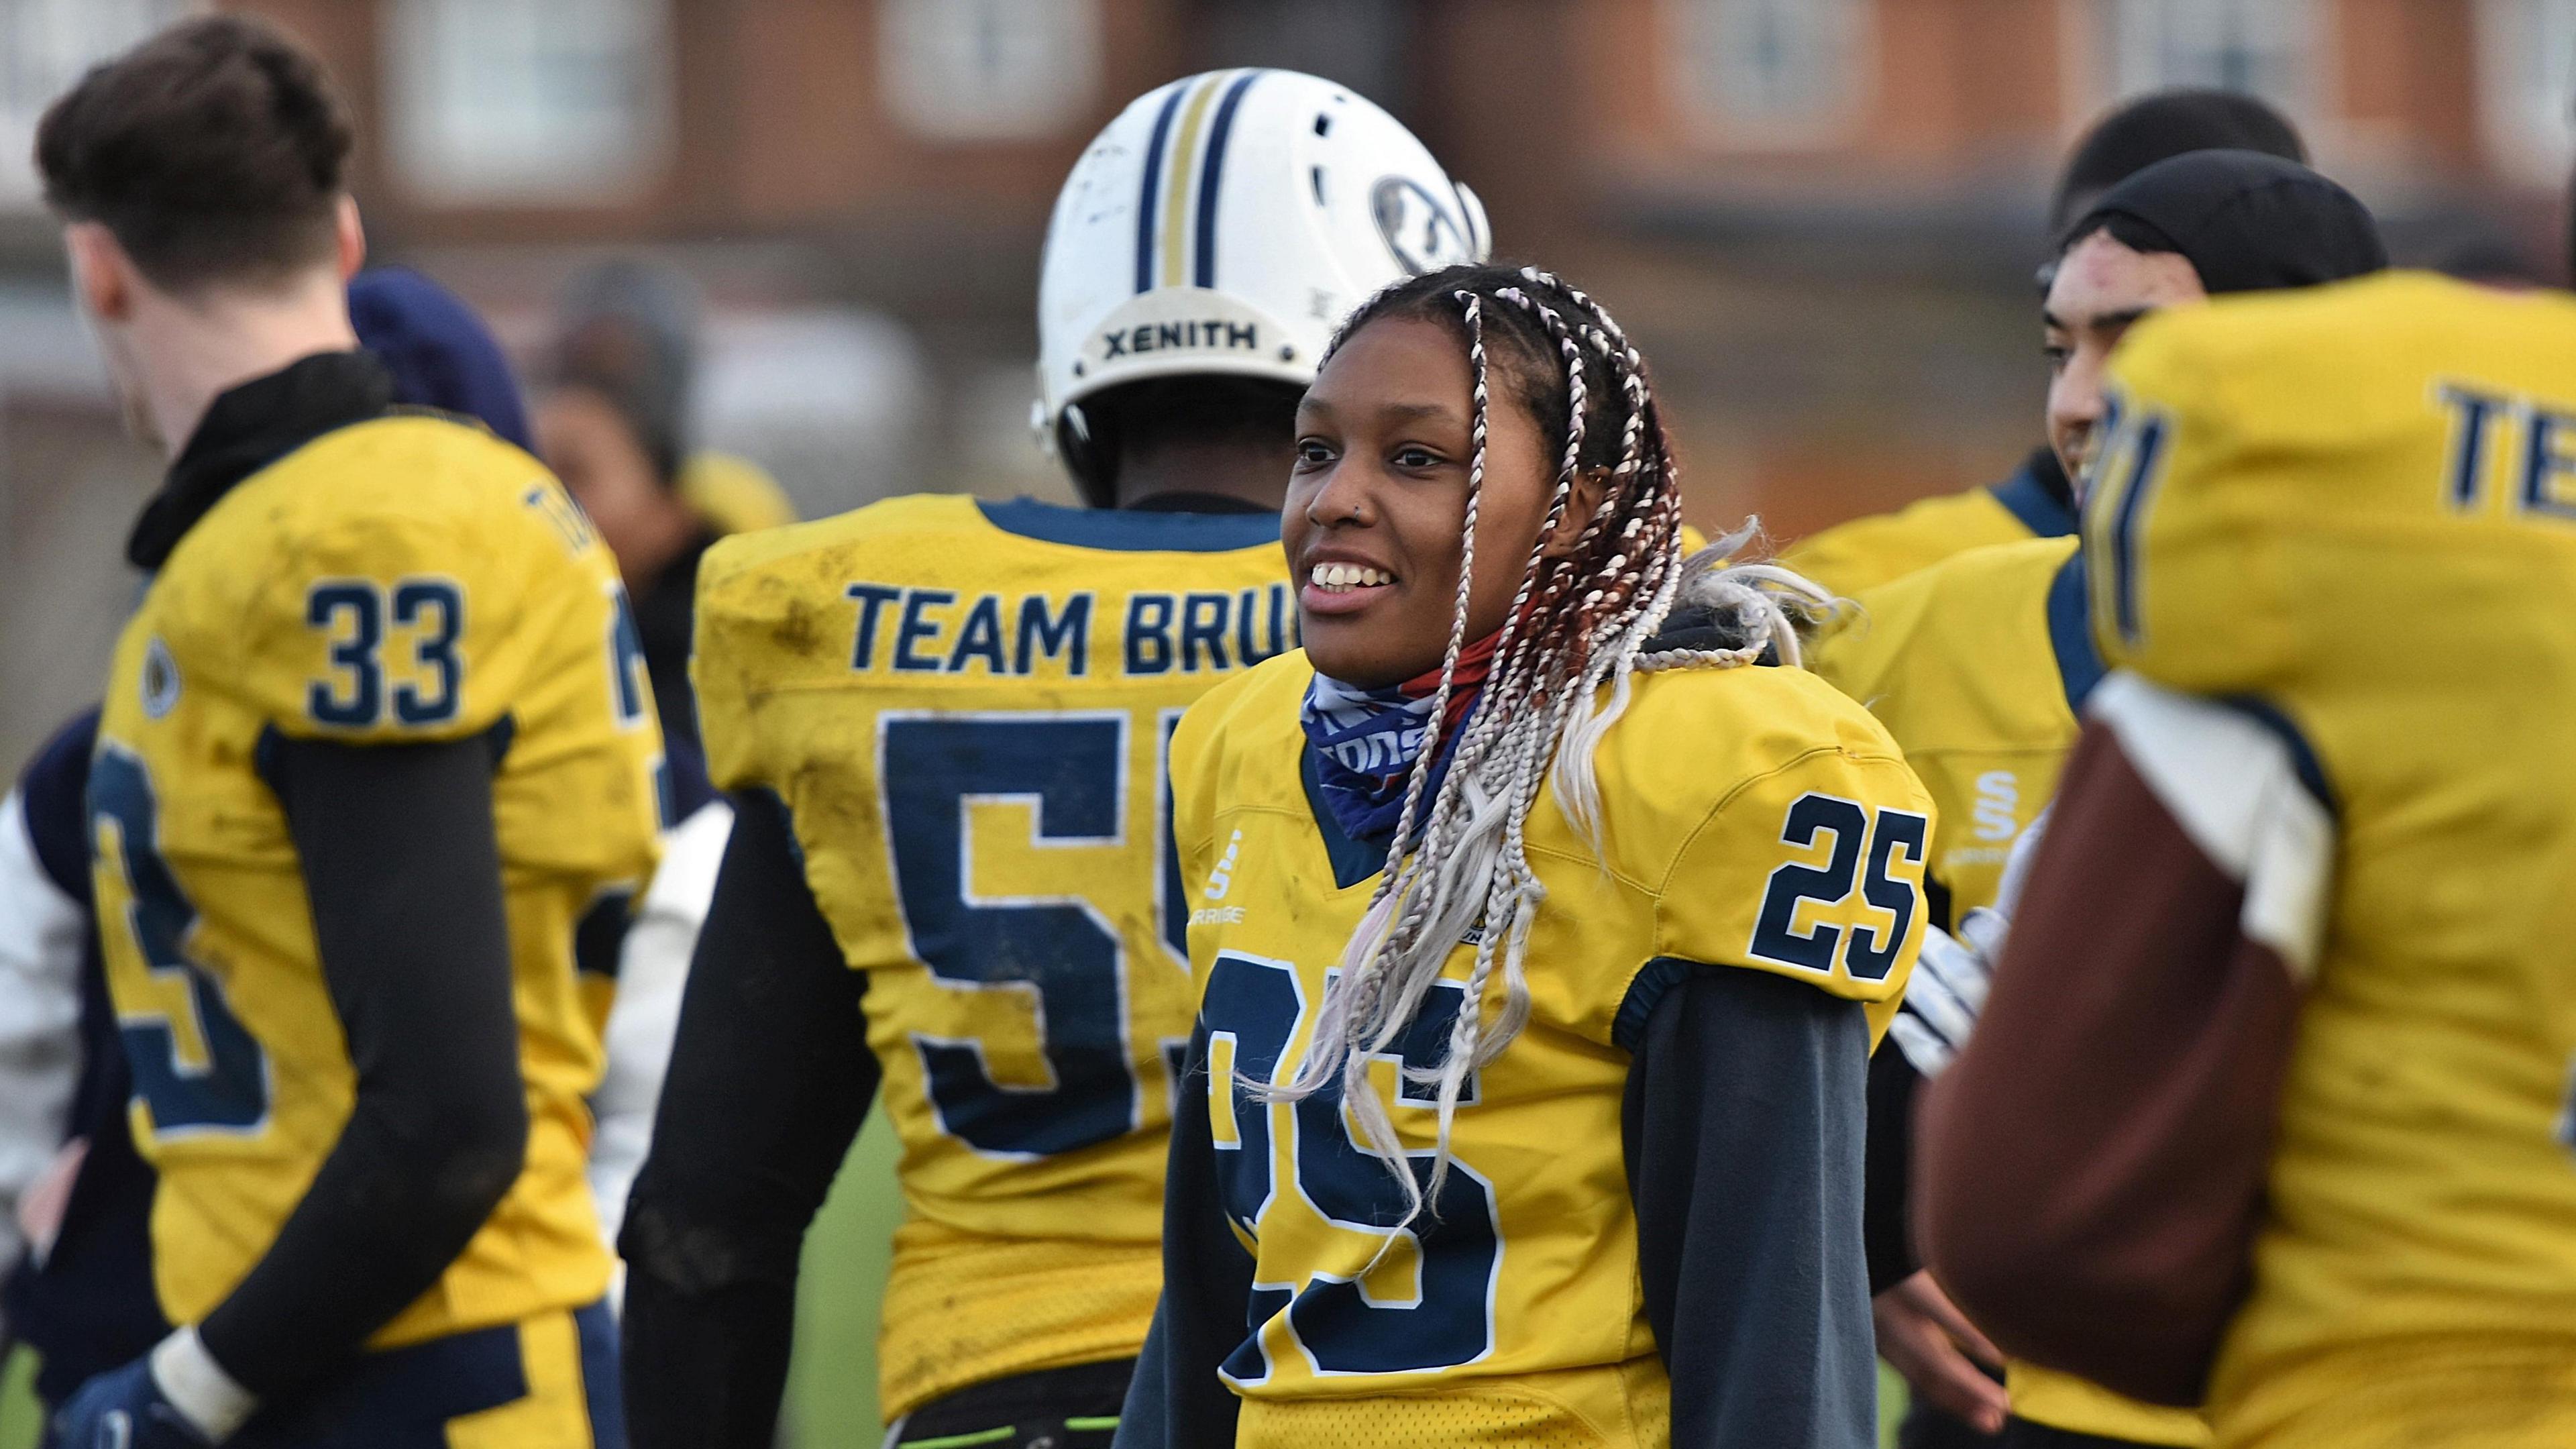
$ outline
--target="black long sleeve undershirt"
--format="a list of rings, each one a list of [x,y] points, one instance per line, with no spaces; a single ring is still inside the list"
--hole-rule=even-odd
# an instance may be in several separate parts
[[[1892,1041],[1870,1059],[1868,1090],[1867,1174],[1864,1220],[1864,1235],[1873,1297],[1921,1270],[1921,1259],[1913,1241],[1907,1209],[1912,1173],[1913,1107],[1922,1078]]]
[[[795,1285],[803,1237],[866,1114],[880,1079],[861,1011],[865,974],[849,969],[806,884],[786,812],[774,796],[760,792],[736,796],[736,819],[692,963],[650,1153],[633,1190],[619,1246],[629,1266],[624,1319],[624,1380],[630,1441],[638,1449],[766,1449],[771,1443],[792,1340]]]
[[[1623,1144],[1637,1219],[1646,1313],[1672,1381],[1672,1442],[1740,1449],[1860,1449],[1874,1438],[1876,1379],[1861,1227],[1868,1027],[1861,1007],[1765,972],[1679,964],[1634,1042],[1622,1114]],[[1233,1443],[1238,1400],[1217,1377],[1217,1366],[1244,1338],[1253,1261],[1224,1224],[1204,1091],[1180,1092],[1166,1193],[1164,1294],[1136,1371],[1117,1439],[1120,1449],[1196,1449]]]
[[[265,1399],[305,1384],[357,1354],[370,1335],[430,1288],[485,1222],[524,1168],[529,1119],[520,1067],[509,941],[493,815],[490,743],[476,739],[434,745],[367,747],[273,739],[263,750],[263,772],[281,799],[306,885],[325,984],[344,1031],[357,1082],[354,1105],[341,1133],[266,1254],[198,1329],[209,1352],[236,1380]]]

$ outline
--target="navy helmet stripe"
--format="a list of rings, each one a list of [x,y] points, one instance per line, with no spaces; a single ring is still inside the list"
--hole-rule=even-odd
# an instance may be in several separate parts
[[[1206,290],[1215,287],[1216,241],[1216,216],[1220,182],[1233,120],[1244,95],[1263,72],[1252,69],[1232,82],[1220,103],[1206,147],[1199,189],[1196,225],[1197,243],[1195,285]]]
[[[1153,241],[1158,208],[1156,204],[1164,154],[1172,123],[1184,94],[1192,87],[1186,81],[1173,83],[1155,122],[1145,160],[1143,189],[1137,211],[1136,290],[1140,294],[1153,288]]]

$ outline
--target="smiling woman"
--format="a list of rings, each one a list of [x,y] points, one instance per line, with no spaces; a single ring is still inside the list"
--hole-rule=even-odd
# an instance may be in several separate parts
[[[1859,1224],[1865,1060],[1920,940],[1924,794],[1868,714],[1802,670],[1793,618],[1825,598],[1784,569],[1684,563],[1673,459],[1643,362],[1604,308],[1546,273],[1474,266],[1400,282],[1347,322],[1303,404],[1283,527],[1305,645],[1219,685],[1173,733],[1171,819],[1184,882],[1204,882],[1187,941],[1201,996],[1166,1188],[1164,1300],[1120,1425],[1120,1445],[1743,1442],[1856,1449],[1870,1442],[1875,1396]]]

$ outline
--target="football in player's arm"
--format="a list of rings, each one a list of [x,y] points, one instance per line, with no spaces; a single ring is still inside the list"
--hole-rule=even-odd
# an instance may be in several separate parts
[[[1860,1220],[1866,1060],[1918,948],[1929,803],[1883,729],[1804,669],[1780,597],[1733,570],[1702,574],[1683,596],[1673,464],[1640,358],[1596,303],[1540,272],[1461,266],[1383,292],[1348,325],[1304,403],[1284,527],[1305,647],[1223,685],[1185,717],[1172,748],[1173,809],[1200,1001],[1178,1108],[1164,1218],[1164,1299],[1118,1434],[1122,1447],[1510,1442],[1868,1444],[1876,1410]],[[1798,602],[1816,596],[1773,570],[1760,576]]]
[[[901,1143],[905,1201],[880,1331],[881,1398],[895,1443],[1101,1445],[1111,1437],[1156,1300],[1166,1144],[1193,1000],[1183,933],[1192,908],[1171,844],[1163,756],[1181,711],[1221,681],[1294,645],[1296,618],[1278,540],[1296,407],[1339,314],[1412,268],[1484,253],[1482,212],[1399,123],[1339,85],[1286,71],[1236,70],[1189,77],[1141,97],[1101,135],[1068,180],[1051,227],[1039,306],[1045,430],[1092,509],[916,496],[715,546],[702,570],[695,680],[714,778],[740,805],[688,985],[652,1148],[624,1225],[631,1426],[639,1446],[767,1445],[787,1364],[798,1248],[868,1103],[879,1089]],[[1372,189],[1314,177],[1380,177]]]
[[[2565,744],[2576,535],[2562,420],[2576,413],[2576,303],[2401,274],[2288,296],[2226,300],[2152,319],[2114,359],[2116,413],[2085,528],[2097,636],[2115,671],[2098,692],[1975,1041],[1929,1094],[1920,1210],[1928,1257],[1984,1327],[2016,1350],[2160,1403],[2206,1399],[2218,1443],[2366,1449],[2437,1443],[2519,1449],[2576,1440],[2576,1159],[2568,1122],[2576,994],[2567,959],[2576,786]],[[2410,597],[2439,600],[2439,639],[2399,649],[2389,608]]]
[[[652,864],[657,736],[618,645],[620,600],[608,561],[534,459],[469,424],[390,410],[391,380],[355,343],[342,286],[363,253],[355,209],[338,180],[352,140],[344,112],[314,60],[258,22],[223,16],[183,23],[89,74],[40,126],[37,157],[71,257],[76,301],[96,325],[130,417],[172,460],[127,549],[151,580],[116,649],[87,793],[102,949],[136,1084],[136,1143],[159,1172],[152,1229],[156,1290],[176,1331],[144,1359],[90,1381],[58,1416],[57,1439],[72,1446],[314,1442],[322,1435],[421,1438],[470,1413],[504,1444],[585,1445],[615,1394],[600,1247],[580,1166],[599,1043],[580,1010],[569,959],[573,924],[603,887],[638,880]]]

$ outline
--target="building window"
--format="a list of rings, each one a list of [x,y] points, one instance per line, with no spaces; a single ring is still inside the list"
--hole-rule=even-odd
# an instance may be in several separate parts
[[[2477,11],[2480,97],[2485,138],[2497,171],[2531,186],[2556,188],[2564,184],[2576,156],[2576,0],[2481,0]]]
[[[1043,140],[1064,136],[1091,120],[1102,85],[1102,38],[1098,0],[882,0],[879,79],[890,112],[908,130],[935,141],[977,143]]]
[[[1415,51],[1415,0],[1198,0],[1204,55],[1211,65],[1277,67],[1323,77],[1366,96],[1406,120],[1419,98],[1420,58]]]
[[[0,0],[0,208],[30,209],[40,201],[41,187],[31,156],[36,127],[46,108],[82,76],[87,67],[127,48],[202,6],[192,0]]]
[[[1686,109],[1715,137],[1732,146],[1796,149],[1832,145],[1847,140],[1865,117],[1870,78],[1873,7],[1868,0],[1670,0],[1673,43],[1668,49],[1677,90]]]
[[[389,150],[396,177],[407,192],[428,203],[522,205],[599,204],[631,199],[658,180],[670,151],[673,76],[666,0],[396,0],[383,33]]]
[[[2209,87],[2258,95],[2294,113],[2311,110],[2321,25],[2314,0],[2095,0],[2103,55],[2108,59],[2109,87],[2119,97],[2176,86]]]

